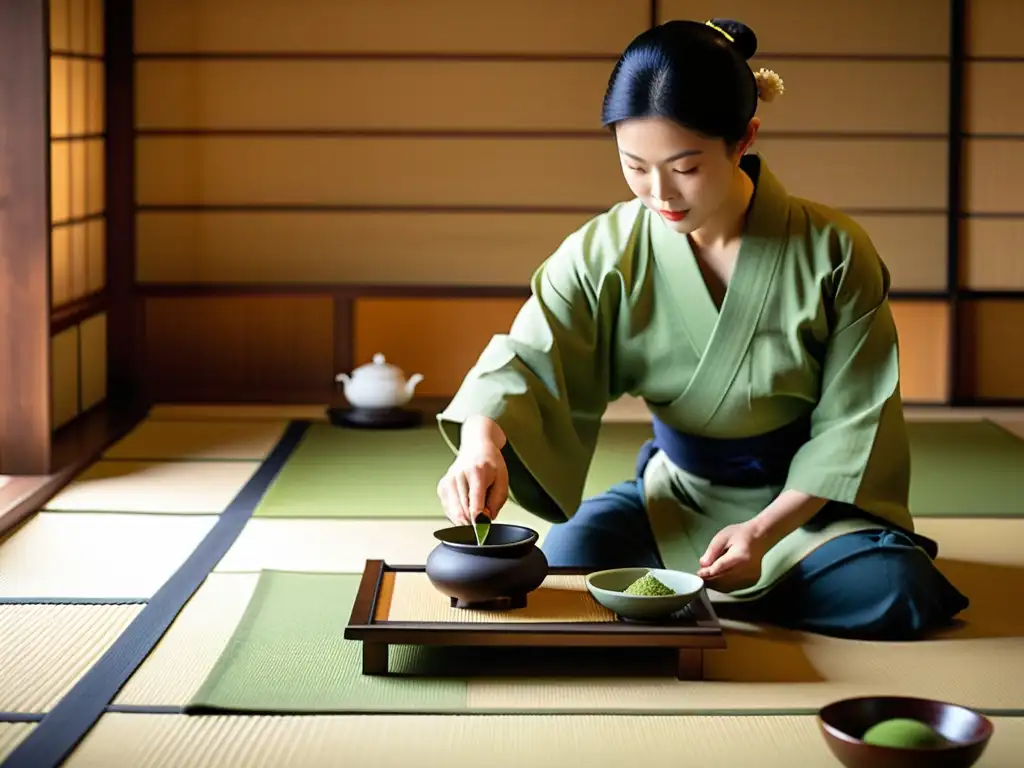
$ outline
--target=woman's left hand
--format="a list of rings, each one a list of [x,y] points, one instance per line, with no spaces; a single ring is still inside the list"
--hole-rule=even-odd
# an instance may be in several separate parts
[[[704,555],[700,560],[700,568],[696,574],[708,582],[709,587],[721,592],[728,592],[754,585],[760,579],[762,559],[767,550],[767,543],[758,534],[750,522],[730,525],[719,531],[710,543]]]

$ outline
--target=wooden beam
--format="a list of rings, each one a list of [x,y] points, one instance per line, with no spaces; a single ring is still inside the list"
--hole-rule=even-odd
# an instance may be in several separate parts
[[[51,467],[49,230],[49,102],[48,17],[44,0],[3,0],[0,4],[0,474],[26,475],[47,474]]]
[[[133,0],[105,0],[106,193],[107,239],[108,354],[108,399],[120,403],[144,402],[144,332],[143,309],[135,287],[135,160]]]

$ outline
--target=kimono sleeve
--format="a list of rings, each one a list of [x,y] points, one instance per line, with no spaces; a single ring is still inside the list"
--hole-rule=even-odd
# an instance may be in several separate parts
[[[840,503],[851,505],[901,524],[906,524],[910,477],[910,451],[901,398],[898,331],[888,301],[890,275],[866,234],[854,228],[846,247],[846,257],[832,275],[832,330],[823,360],[820,397],[811,415],[811,437],[796,454],[790,466],[786,487]]]
[[[613,246],[592,232],[579,231],[567,238],[560,247],[532,276],[530,297],[518,313],[508,333],[494,336],[468,373],[449,406],[437,417],[443,436],[453,450],[459,450],[461,424],[473,414],[485,415],[499,424],[508,439],[503,452],[509,470],[509,500],[553,524],[569,519],[579,506],[604,413],[611,398],[611,335],[617,293],[590,265],[600,261],[591,250]]]

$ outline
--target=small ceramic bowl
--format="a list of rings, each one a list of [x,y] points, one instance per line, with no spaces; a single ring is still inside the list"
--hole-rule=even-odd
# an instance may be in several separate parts
[[[993,724],[982,715],[959,705],[927,699],[887,696],[870,696],[841,700],[822,707],[818,715],[819,727],[831,752],[846,768],[967,768],[977,762],[984,751],[993,732]],[[935,747],[890,747],[866,743],[860,739],[871,727],[883,721],[904,718],[920,721],[939,733],[948,743]]]
[[[654,621],[667,618],[687,607],[700,593],[704,586],[704,580],[693,574],[680,571],[639,567],[604,570],[588,574],[585,579],[588,590],[597,602],[622,618],[640,621]],[[675,590],[675,594],[663,596],[640,596],[625,594],[623,590],[649,572],[667,587]]]

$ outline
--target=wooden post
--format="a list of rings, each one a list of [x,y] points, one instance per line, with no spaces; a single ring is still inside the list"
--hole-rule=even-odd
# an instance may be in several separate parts
[[[3,0],[0,4],[0,474],[31,475],[51,472],[50,289],[49,266],[49,99],[48,18],[45,0]]]
[[[106,195],[107,237],[108,351],[108,388],[110,401],[121,405],[145,403],[143,366],[144,356],[144,327],[143,306],[136,291],[135,166],[133,0],[105,0]]]

